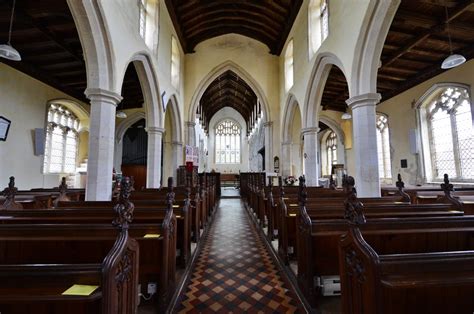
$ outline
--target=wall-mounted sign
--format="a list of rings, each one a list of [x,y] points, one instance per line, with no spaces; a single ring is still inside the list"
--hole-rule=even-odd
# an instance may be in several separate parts
[[[11,121],[2,116],[0,116],[0,141],[6,141],[11,123]]]

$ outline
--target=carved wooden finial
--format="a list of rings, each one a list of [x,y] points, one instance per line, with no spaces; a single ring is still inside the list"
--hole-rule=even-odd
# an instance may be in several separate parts
[[[15,195],[17,194],[18,190],[15,186],[15,179],[12,175],[9,179],[9,182],[8,187],[3,190],[2,195],[6,196],[5,197],[5,200],[1,208],[6,209],[21,209],[23,208],[21,204],[17,203],[15,200]]]
[[[463,204],[462,203],[459,199],[459,198],[452,195],[452,192],[454,192],[454,188],[453,184],[450,183],[449,179],[448,174],[444,174],[444,183],[440,185],[442,190],[444,191],[445,196],[446,200],[455,205],[459,207],[462,207]]]
[[[284,197],[285,194],[283,184],[283,180],[281,176],[278,177],[278,181],[280,192],[280,197]]]
[[[174,178],[170,177],[168,179],[168,192],[166,196],[166,203],[168,207],[168,208],[172,208],[175,197],[175,195],[173,187],[173,179]]]
[[[355,179],[351,176],[346,176],[345,180],[344,191],[346,192],[347,198],[344,203],[345,207],[345,211],[344,218],[348,220],[350,224],[357,226],[366,222],[365,217],[363,213],[363,207],[362,203],[358,200],[356,191],[355,186]]]
[[[114,227],[118,227],[121,230],[128,230],[129,226],[133,219],[134,204],[130,200],[131,188],[130,177],[123,177],[121,183],[120,195],[119,196],[118,201],[114,207],[114,211],[116,212],[117,216],[112,223]]]
[[[305,176],[303,175],[299,177],[299,196],[300,206],[305,206],[306,204],[307,198],[307,194],[305,180]]]
[[[331,190],[335,190],[336,188],[336,184],[334,179],[332,174],[331,176],[330,174],[330,178],[329,187]]]
[[[411,198],[404,190],[404,183],[402,180],[401,174],[399,173],[397,177],[396,187],[398,188],[398,193],[399,191],[400,196],[402,196],[404,201],[407,202],[411,202]]]
[[[55,207],[57,207],[59,202],[66,202],[70,201],[70,199],[67,195],[67,190],[66,177],[62,177],[61,182],[59,186],[59,193],[58,197],[54,200],[53,205]]]

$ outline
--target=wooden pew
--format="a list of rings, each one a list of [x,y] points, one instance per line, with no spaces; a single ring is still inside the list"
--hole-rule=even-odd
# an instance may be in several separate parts
[[[118,216],[114,221],[120,231],[106,256],[95,256],[99,258],[92,263],[83,264],[79,263],[70,264],[58,263],[21,263],[11,264],[1,263],[0,268],[0,312],[5,313],[37,313],[41,314],[72,313],[101,313],[110,314],[114,313],[127,314],[136,313],[138,304],[138,262],[139,251],[137,242],[128,236],[128,230],[133,211],[133,206],[121,197],[120,207],[116,207]],[[65,295],[61,293],[74,284],[85,284],[99,287],[88,296]],[[44,242],[47,246],[51,241],[38,241],[37,245],[41,246]],[[61,241],[61,235],[52,240],[57,243]]]
[[[362,228],[367,222],[363,214],[363,207],[354,196],[348,200],[349,221],[348,232],[339,242],[339,263],[341,279],[343,313],[359,314],[392,313],[472,313],[474,306],[474,239],[473,234],[474,224],[470,223],[465,229],[460,225],[450,227],[443,223],[433,229],[425,229],[426,235],[423,246],[414,248],[412,244],[420,242],[420,235],[415,228],[404,231],[387,228],[384,232],[398,235],[404,233],[404,244],[386,251],[368,238]],[[379,235],[374,240],[381,240]]]
[[[474,227],[474,217],[463,217],[460,210],[456,215],[449,215],[450,204],[423,205],[420,209],[418,205],[410,205],[402,204],[392,205],[370,204],[363,207],[368,212],[379,210],[383,213],[377,213],[372,219],[368,213],[367,219],[368,223],[364,225],[363,231],[385,251],[401,246],[412,247],[416,250],[432,242],[436,245],[439,239],[434,238],[429,241],[425,239],[447,226],[456,227],[462,224],[468,228]],[[314,283],[324,276],[331,276],[338,275],[338,254],[337,249],[339,237],[347,231],[347,224],[344,218],[348,213],[344,212],[339,218],[319,216],[315,214],[310,215],[304,201],[306,193],[303,186],[302,193],[303,201],[300,205],[301,213],[298,217],[297,240],[296,238],[298,271],[297,277],[299,285],[309,301],[313,304],[317,304],[317,298],[322,294],[321,287],[316,287]],[[418,234],[418,242],[411,242],[408,246],[405,235],[411,232]],[[452,237],[454,233],[446,233],[445,237]],[[352,191],[353,185],[347,187],[348,191]],[[439,205],[446,207],[439,212]],[[395,234],[394,229],[402,234]],[[429,206],[435,206],[431,210]],[[445,211],[449,214],[444,215]]]
[[[173,192],[171,184],[167,197],[166,206],[161,209],[143,208],[135,208],[134,213],[135,224],[131,229],[131,233],[146,250],[142,250],[140,277],[142,283],[153,282],[158,282],[158,297],[160,306],[165,306],[172,295],[176,285],[176,262],[177,222],[173,212]],[[0,216],[0,228],[5,227],[3,232],[16,229],[5,229],[16,227],[11,225],[19,225],[19,229],[24,224],[33,224],[39,226],[39,224],[51,224],[43,227],[39,230],[46,236],[54,237],[54,229],[62,230],[60,225],[69,224],[64,228],[75,229],[70,233],[87,242],[81,245],[82,251],[87,251],[90,241],[94,241],[102,236],[104,241],[111,236],[103,224],[112,219],[112,211],[105,206],[97,208],[62,208],[47,210],[23,210],[9,211]],[[35,252],[34,244],[27,250]],[[80,245],[74,237],[75,244],[73,247]],[[33,234],[23,231],[27,237]],[[103,204],[111,204],[111,202],[96,202]],[[61,248],[58,252],[62,254],[65,248]],[[85,202],[79,202],[82,207]],[[50,251],[54,252],[54,245]],[[72,252],[69,256],[76,256]],[[87,232],[92,235],[87,237]],[[83,225],[89,226],[84,229]],[[153,237],[144,237],[148,235]]]

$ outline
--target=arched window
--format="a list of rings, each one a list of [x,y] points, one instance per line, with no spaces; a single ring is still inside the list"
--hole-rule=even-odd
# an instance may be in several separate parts
[[[331,174],[333,164],[337,164],[337,135],[333,132],[331,131],[326,140],[326,148],[327,164],[326,162],[327,168],[327,174]]]
[[[218,124],[215,129],[215,139],[216,141],[215,146],[216,160],[216,164],[233,164],[241,162],[240,152],[241,136],[241,127],[234,122],[230,120],[225,120]]]
[[[391,168],[390,143],[389,139],[389,135],[388,120],[386,116],[378,113],[376,122],[377,132],[377,144],[378,158],[379,172],[379,176],[381,180],[386,179],[392,179]]]
[[[76,160],[78,148],[78,133],[79,121],[74,114],[64,107],[56,104],[51,104],[48,111],[48,122],[47,127],[45,148],[44,169],[44,173],[75,173],[76,167]]]
[[[329,29],[329,19],[328,0],[310,0],[308,7],[308,29],[309,49],[309,53],[310,59],[319,48],[324,40],[328,37]]]
[[[172,51],[171,58],[171,82],[173,86],[177,89],[179,89],[180,79],[180,53],[178,45],[176,38],[172,35],[171,44]]]
[[[147,8],[147,0],[138,0],[139,12],[139,33],[142,38],[145,39],[146,33],[146,28]]]
[[[473,120],[471,104],[468,90],[460,87],[449,87],[438,89],[437,94],[425,107],[426,120],[427,124],[432,173],[432,180],[441,180],[446,172],[450,177],[459,181],[472,181],[474,178],[474,139],[472,129]]]
[[[285,65],[285,90],[288,92],[293,85],[294,78],[293,67],[294,63],[293,56],[293,40],[290,40],[288,43],[285,54],[284,67]]]

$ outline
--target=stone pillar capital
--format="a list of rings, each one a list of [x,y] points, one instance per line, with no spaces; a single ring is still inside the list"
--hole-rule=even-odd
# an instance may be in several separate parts
[[[263,125],[265,127],[272,127],[273,125],[273,121],[267,121],[269,122],[264,122]]]
[[[378,93],[368,93],[364,94],[352,97],[346,100],[347,105],[353,110],[361,107],[370,106],[374,106],[378,104],[379,103],[381,99],[381,95]]]
[[[113,92],[99,88],[87,88],[84,93],[88,99],[92,102],[103,102],[111,104],[115,106],[121,102],[123,98],[122,96],[114,92]]]
[[[186,127],[195,127],[196,125],[196,123],[192,121],[186,121],[185,123]]]
[[[152,134],[160,134],[162,135],[165,131],[165,129],[164,128],[156,127],[148,127],[145,129],[147,133]]]
[[[316,134],[316,136],[319,131],[321,129],[318,127],[309,127],[301,129],[301,133],[303,136],[307,135]]]

